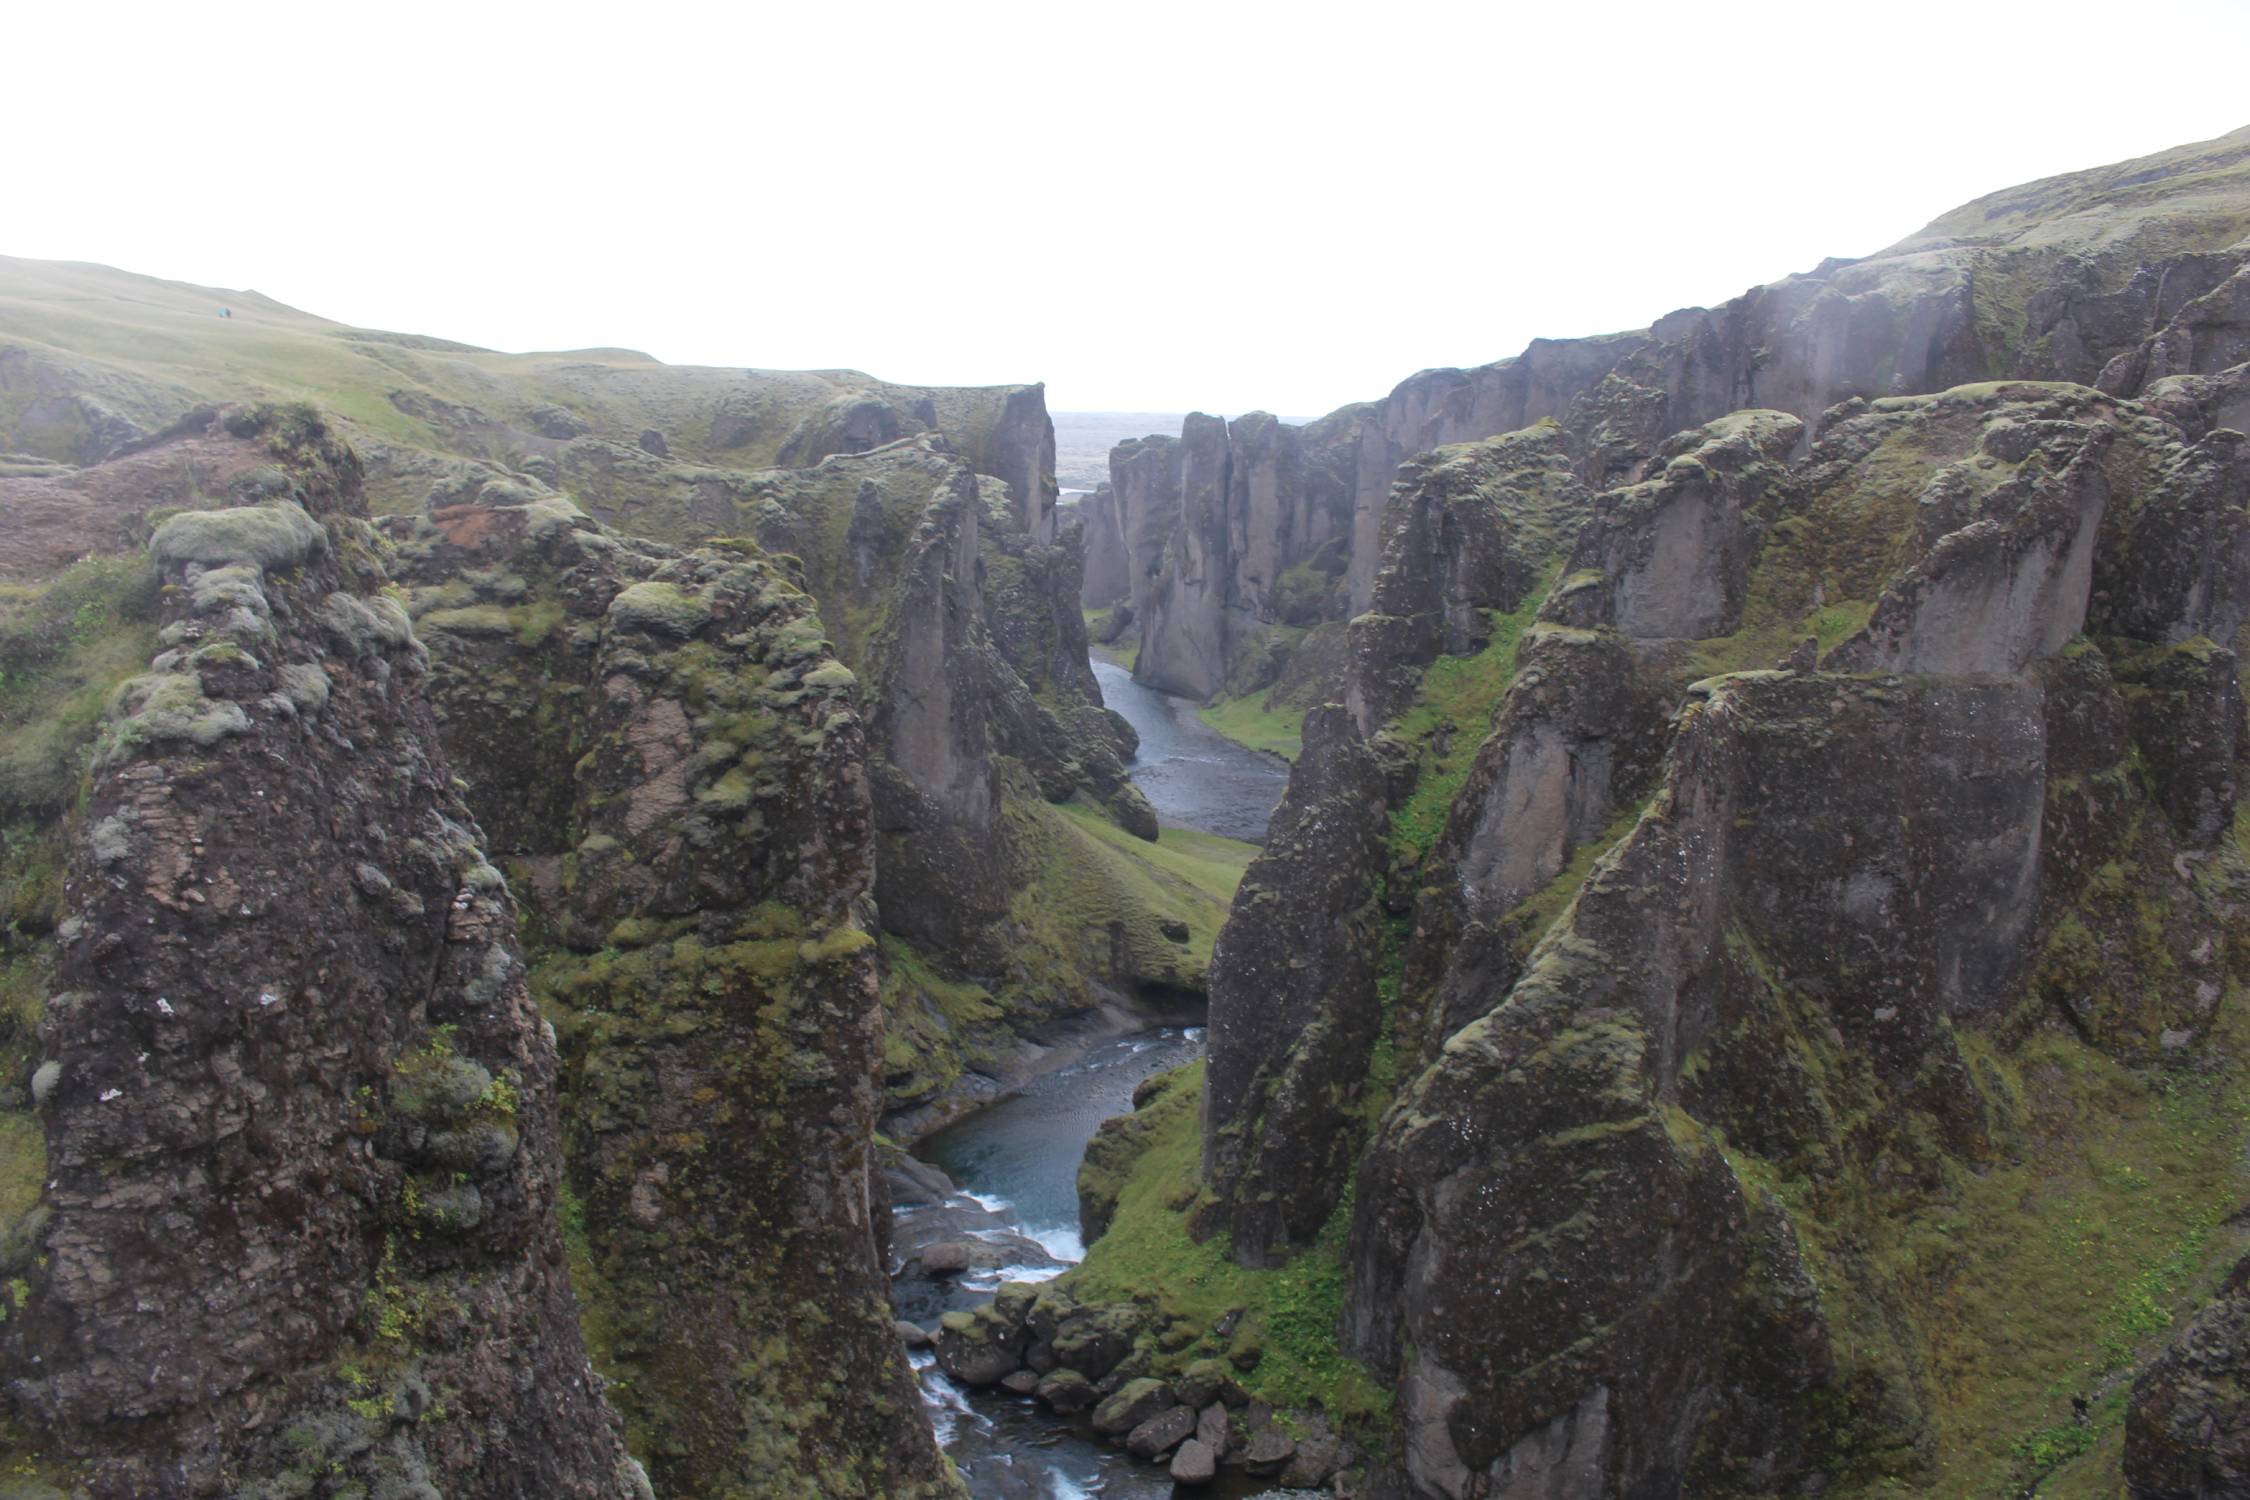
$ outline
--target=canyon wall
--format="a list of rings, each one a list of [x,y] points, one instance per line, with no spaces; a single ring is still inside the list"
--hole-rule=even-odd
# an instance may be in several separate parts
[[[1768,408],[1810,421],[1840,401],[1932,392],[1982,379],[2068,380],[2131,396],[2162,374],[2210,374],[2239,362],[2250,345],[2239,181],[2250,171],[2250,131],[2005,191],[1946,214],[1916,235],[1863,260],[1833,260],[1709,308],[1676,310],[1642,331],[1589,338],[1535,340],[1519,355],[1484,367],[1421,371],[1380,401],[1346,407],[1279,439],[1262,413],[1238,421],[1245,465],[1265,464],[1266,483],[1227,488],[1223,515],[1167,511],[1162,494],[1124,479],[1140,454],[1121,447],[1111,466],[1116,536],[1164,533],[1160,555],[1144,544],[1136,560],[1157,572],[1133,597],[1144,682],[1197,699],[1259,690],[1280,675],[1294,626],[1368,611],[1382,559],[1381,518],[1401,465],[1417,453],[1558,420],[1574,437],[1581,479],[1600,487],[1638,478],[1658,441],[1741,408]],[[1281,465],[1264,456],[1283,448],[1295,456]]]
[[[387,587],[360,496],[358,460],[308,410],[201,413],[104,467],[46,480],[0,480],[14,601],[7,631],[9,1077],[5,1094],[8,1315],[2,1328],[12,1480],[106,1497],[299,1495],[330,1481],[376,1492],[618,1497],[650,1493],[583,1349],[563,1257],[558,1052],[528,993],[513,899],[459,794],[426,694],[428,656]]]

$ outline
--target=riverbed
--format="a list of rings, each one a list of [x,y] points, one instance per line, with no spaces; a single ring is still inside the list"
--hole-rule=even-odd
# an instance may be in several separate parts
[[[912,1239],[918,1215],[984,1227],[966,1233],[1021,1246],[1022,1262],[947,1278],[903,1277],[893,1284],[898,1316],[931,1328],[944,1312],[987,1302],[1002,1280],[1047,1280],[1082,1257],[1075,1176],[1087,1144],[1104,1119],[1130,1111],[1133,1088],[1144,1078],[1202,1056],[1202,1028],[1168,1027],[1103,1041],[1068,1064],[915,1144],[914,1156],[946,1173],[957,1187],[898,1209],[893,1222],[902,1240]],[[976,1500],[1157,1500],[1175,1492],[1164,1463],[1143,1463],[1101,1440],[1085,1421],[1061,1418],[1031,1399],[993,1390],[963,1390],[943,1374],[926,1350],[912,1356],[935,1431]],[[1133,776],[1164,823],[1260,843],[1288,776],[1287,764],[1237,745],[1202,723],[1192,705],[1142,687],[1121,666],[1098,659],[1092,664],[1107,704],[1131,722],[1141,738]],[[1198,1494],[1217,1500],[1255,1494],[1286,1494],[1231,1470]]]
[[[1096,657],[1091,664],[1106,705],[1126,718],[1140,736],[1139,750],[1129,770],[1163,825],[1195,829],[1260,844],[1290,775],[1287,762],[1233,742],[1203,723],[1191,702],[1163,694],[1134,681],[1124,666]]]

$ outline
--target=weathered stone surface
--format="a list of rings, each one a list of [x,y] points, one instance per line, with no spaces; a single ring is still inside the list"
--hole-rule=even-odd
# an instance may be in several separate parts
[[[1805,432],[1804,424],[1782,412],[1752,411],[1732,414],[1662,444],[1652,459],[1653,478],[1603,494],[1571,554],[1566,571],[1597,575],[1604,596],[1601,619],[1629,638],[1699,638],[1727,634],[1739,624],[1754,538],[1754,512],[1776,510],[1786,501],[1786,460]]]
[[[258,454],[286,501],[178,517],[156,533],[166,586],[161,652],[103,734],[64,891],[61,991],[48,1003],[45,1044],[58,1067],[43,1100],[49,1179],[38,1212],[17,1229],[5,1354],[15,1408],[99,1497],[303,1494],[308,1472],[371,1487],[618,1498],[631,1494],[617,1421],[596,1392],[561,1263],[556,1055],[526,992],[513,903],[458,796],[424,693],[426,654],[383,589],[360,496],[358,461],[307,411],[230,412],[178,438]],[[481,1413],[473,1429],[448,1428],[433,1416],[433,1389]]]
[[[1210,1483],[1216,1476],[1217,1459],[1211,1448],[1198,1438],[1191,1438],[1182,1444],[1173,1456],[1169,1468],[1169,1476],[1176,1484],[1194,1486]]]
[[[2118,1059],[2195,1046],[2224,988],[2208,924],[2229,922],[2237,874],[2191,883],[2181,850],[2231,824],[2241,723],[2234,655],[2189,621],[2239,632],[2231,439],[2209,426],[2235,385],[2199,376],[2136,408],[2078,387],[2002,384],[1838,407],[1800,458],[1794,418],[1751,412],[1660,444],[1664,468],[1601,499],[1533,629],[1418,879],[1393,1038],[1406,1082],[1358,1164],[1345,1343],[1396,1385],[1405,1447],[1386,1480],[1428,1497],[1526,1485],[1559,1496],[1789,1490],[1854,1443],[1908,1475],[1936,1449],[1935,1413],[1896,1287],[1856,1284],[1774,1198],[1745,1186],[1713,1141],[1780,1163],[1838,1159],[1848,1112],[1881,1098],[1887,1152],[1978,1167],[1995,1160],[2020,1100],[1972,1063],[1965,1029],[2002,1040],[2040,1007]],[[1268,911],[1236,915],[1222,946],[1317,917],[1322,886],[1298,879]],[[1272,987],[1215,991],[1213,1077],[1226,1030],[1271,1004]],[[1845,1387],[1883,1413],[1880,1437],[1811,1417]],[[1686,500],[1708,521],[1654,548],[1670,506]],[[1706,661],[1767,663],[1789,664],[1691,682]],[[1217,1172],[1206,1221],[1245,1211]],[[1824,620],[1834,647],[1822,663],[1798,622]],[[1619,818],[1633,830],[1589,871],[1581,850],[1614,837]],[[1649,585],[1659,552],[1697,582]],[[1318,1042],[1276,1037],[1281,1070]],[[1877,1186],[1913,1213],[1913,1189],[1875,1173]]]
[[[1037,1397],[1058,1412],[1067,1414],[1093,1407],[1100,1398],[1092,1381],[1075,1370],[1058,1369],[1043,1377],[1034,1390]]]
[[[2135,1379],[2125,1426],[2124,1478],[2133,1500],[2213,1500],[2250,1491],[2250,1289],[2250,1260],[2236,1265],[2217,1295]]]
[[[1542,582],[1545,561],[1585,521],[1594,499],[1575,474],[1568,441],[1560,426],[1548,423],[1488,440],[1441,448],[1404,464],[1384,517],[1383,554],[1369,609],[1350,625],[1352,667],[1345,698],[1363,735],[1370,735],[1409,706],[1423,670],[1441,654],[1469,657],[1484,648],[1490,636],[1489,611],[1516,611]]]
[[[1214,952],[1203,1126],[1204,1168],[1217,1196],[1214,1213],[1198,1218],[1197,1232],[1230,1231],[1235,1258],[1248,1266],[1276,1263],[1317,1234],[1339,1199],[1358,1145],[1359,1095],[1382,1016],[1376,988],[1376,892],[1384,857],[1385,786],[1380,766],[1341,707],[1327,706],[1307,714],[1302,751],[1262,852],[1246,873]]]
[[[1254,1430],[1241,1452],[1242,1463],[1254,1474],[1276,1474],[1294,1458],[1297,1446],[1294,1440],[1277,1425],[1269,1423]]]
[[[571,1056],[572,1172],[601,1276],[607,1326],[628,1331],[618,1355],[634,1420],[675,1435],[653,1458],[661,1486],[693,1492],[746,1465],[779,1464],[807,1474],[876,1474],[902,1494],[949,1487],[914,1400],[888,1301],[866,1143],[874,1130],[882,1024],[871,933],[875,843],[866,733],[855,676],[836,661],[811,599],[783,568],[744,548],[682,552],[617,537],[559,496],[506,496],[389,522],[414,606],[437,646],[434,691],[445,737],[469,775],[471,806],[491,809],[556,947],[541,968]],[[838,1378],[886,1399],[837,1404],[818,1393]],[[763,1410],[802,1412],[792,1425],[764,1420]],[[667,1267],[660,1280],[630,1269],[655,1261]]]
[[[1194,1409],[1183,1404],[1173,1406],[1139,1423],[1125,1437],[1125,1447],[1136,1456],[1150,1460],[1157,1459],[1190,1437],[1196,1429],[1196,1414]]]
[[[1682,308],[1633,333],[1534,342],[1517,356],[1473,369],[1422,370],[1382,400],[1345,407],[1289,435],[1295,484],[1253,504],[1246,488],[1225,524],[1247,534],[1261,514],[1343,516],[1326,563],[1349,562],[1343,586],[1322,613],[1340,621],[1369,612],[1384,559],[1384,512],[1402,464],[1429,450],[1559,421],[1571,437],[1581,478],[1603,487],[1656,477],[1664,440],[1743,409],[1768,408],[1810,422],[1837,403],[1925,393],[1993,377],[2098,383],[2112,394],[2133,395],[2167,379],[2212,377],[2250,358],[2250,252],[2242,248],[2237,196],[2230,194],[2247,145],[2235,135],[2015,188],[1962,207],[1889,249],[1759,286],[1715,308]],[[1213,612],[1209,553],[1182,538],[1156,562],[1157,577],[1136,595],[1196,601],[1166,623],[1162,678],[1202,697],[1279,615],[1243,590],[1233,614]],[[1659,551],[1647,578],[1627,581],[1629,617],[1668,595],[1675,583]],[[1694,501],[1680,506],[1670,524],[1701,533],[1708,519]],[[1702,623],[1677,612],[1645,621],[1659,635]],[[1723,614],[1723,593],[1705,602]]]
[[[969,1387],[992,1385],[1019,1368],[1024,1338],[1020,1332],[1011,1331],[989,1306],[970,1312],[950,1312],[944,1315],[934,1340],[939,1366],[952,1378]]]
[[[1229,1451],[1231,1426],[1227,1404],[1221,1402],[1210,1402],[1199,1413],[1196,1430],[1196,1439],[1217,1459],[1223,1459]]]
[[[1176,1403],[1170,1387],[1160,1380],[1143,1377],[1127,1381],[1102,1401],[1095,1409],[1091,1420],[1096,1430],[1108,1435],[1122,1436],[1154,1417],[1174,1407]]]

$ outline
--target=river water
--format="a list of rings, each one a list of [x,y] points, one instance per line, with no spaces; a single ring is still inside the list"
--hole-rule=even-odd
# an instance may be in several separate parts
[[[1104,1041],[1069,1064],[915,1144],[914,1155],[946,1172],[962,1190],[948,1202],[901,1207],[894,1220],[903,1233],[918,1214],[988,1214],[1045,1249],[1049,1262],[943,1279],[903,1278],[893,1284],[898,1315],[929,1328],[946,1311],[987,1302],[1001,1280],[1045,1280],[1082,1256],[1075,1182],[1084,1149],[1103,1120],[1130,1111],[1133,1088],[1144,1078],[1202,1055],[1202,1030],[1194,1027],[1156,1030]],[[1164,1464],[1145,1464],[1102,1441],[1084,1420],[1063,1419],[1027,1397],[960,1389],[938,1369],[927,1350],[912,1356],[937,1435],[977,1500],[1159,1500],[1174,1493]],[[1130,721],[1142,739],[1132,774],[1164,823],[1259,842],[1289,774],[1285,764],[1229,742],[1203,724],[1190,705],[1134,684],[1122,667],[1097,659],[1093,665],[1106,702]],[[1197,1492],[1214,1500],[1269,1492],[1264,1484],[1224,1470],[1218,1483]]]
[[[1278,758],[1249,750],[1204,725],[1189,702],[1154,691],[1134,681],[1125,667],[1096,657],[1091,664],[1107,706],[1124,716],[1140,736],[1140,748],[1131,768],[1134,779],[1164,825],[1205,831],[1260,844],[1286,783],[1290,767]]]

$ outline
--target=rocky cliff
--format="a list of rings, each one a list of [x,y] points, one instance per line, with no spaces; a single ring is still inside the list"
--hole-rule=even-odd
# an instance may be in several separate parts
[[[475,809],[492,811],[496,855],[516,877],[531,913],[533,984],[561,1036],[575,1273],[590,1307],[595,1351],[664,1494],[729,1494],[749,1475],[832,1494],[941,1494],[951,1489],[891,1332],[881,1243],[884,1202],[870,1162],[884,1028],[875,950],[875,835],[866,734],[853,673],[836,659],[801,579],[748,544],[683,551],[624,538],[553,497],[450,507],[386,523],[400,576],[435,653],[432,693]]]
[[[98,1496],[378,1494],[648,1495],[584,1352],[563,1261],[556,1047],[527,991],[514,902],[461,800],[425,696],[427,656],[387,585],[360,496],[358,461],[304,409],[198,415],[104,467],[47,481],[0,480],[11,585],[7,639],[8,876],[7,1317],[0,1330],[12,1472]]]
[[[1266,416],[1241,419],[1242,463],[1262,466],[1271,486],[1240,485],[1217,517],[1165,509],[1165,493],[1126,481],[1147,446],[1120,448],[1111,468],[1118,536],[1163,532],[1161,553],[1143,543],[1137,560],[1157,571],[1134,595],[1143,681],[1194,697],[1254,692],[1275,680],[1295,626],[1369,610],[1381,565],[1383,512],[1402,462],[1432,448],[1512,432],[1553,417],[1572,434],[1580,478],[1598,486],[1641,477],[1658,442],[1741,408],[1777,409],[1810,421],[1839,401],[1932,392],[1983,378],[2068,380],[2131,396],[2165,374],[2215,374],[2250,354],[2250,251],[2243,247],[2250,130],[2216,140],[2009,190],[1955,210],[1890,249],[1755,288],[1717,307],[1676,310],[1642,331],[1584,339],[1536,340],[1516,357],[1473,369],[1421,371],[1378,402],[1350,406],[1279,439]]]
[[[1402,1444],[1388,1481],[1421,1496],[1853,1492],[1888,1483],[1950,1494],[2064,1477],[2150,1473],[2176,1474],[2236,1409],[2151,1372],[2127,1426],[2117,1381],[2229,1241],[2232,1114],[2241,1102],[2244,859],[2233,808],[2243,744],[2239,655],[2250,594],[2250,473],[2232,415],[2250,372],[2162,379],[2133,401],[2077,384],[2002,383],[1836,406],[1814,428],[1781,411],[1743,411],[1658,444],[1641,480],[1594,497],[1575,487],[1563,426],[1437,452],[1411,467],[1387,514],[1378,611],[1353,622],[1352,705],[1313,716],[1286,805],[1324,813],[1285,824],[1247,876],[1215,963],[1200,1227],[1249,1266],[1319,1259],[1331,1214],[1348,1211],[1342,1341],[1395,1395]],[[1989,1281],[2036,1267],[2086,1308],[2029,1333]],[[1378,928],[1296,1002],[1300,955],[1324,957],[1343,916]],[[1290,873],[1297,860],[1337,872],[1370,838],[1390,844],[1349,892]],[[2154,1169],[2171,1195],[2151,1218],[2104,1193]],[[2112,1237],[2042,1220],[2041,1202],[2131,1222]],[[1470,602],[1482,629],[1447,638]]]
[[[307,386],[348,408],[389,514],[362,550],[402,631],[412,622],[416,688],[479,843],[521,904],[519,976],[550,1025],[559,1097],[545,1184],[565,1231],[542,1265],[566,1263],[584,1301],[584,1342],[664,1493],[940,1494],[955,1488],[921,1413],[887,1310],[887,1204],[869,1162],[879,1118],[902,1134],[929,1127],[1100,1032],[1196,1010],[1224,898],[1193,855],[1166,844],[1125,770],[1134,736],[1099,703],[1079,607],[1081,543],[1053,526],[1052,442],[1039,389],[910,390],[852,377],[667,370],[621,354],[546,362],[339,329],[254,300],[237,309],[259,340],[202,367],[198,379]],[[35,372],[39,401],[9,406],[11,470],[52,476],[23,502],[36,519],[48,490],[110,494],[117,471],[40,427],[67,397],[147,416],[169,398],[118,359],[120,327],[167,359],[219,336],[195,323],[194,288],[117,288],[115,272],[15,264],[11,324],[36,334],[6,368]],[[172,498],[199,504],[206,471],[190,466],[116,518],[96,508],[41,526],[26,574],[62,568],[80,536],[139,545],[139,514]],[[388,414],[369,415],[365,382],[396,377]],[[603,1406],[586,1429],[617,1449],[616,1424]],[[550,1308],[575,1358],[580,1320]],[[270,362],[277,340],[313,370]]]

